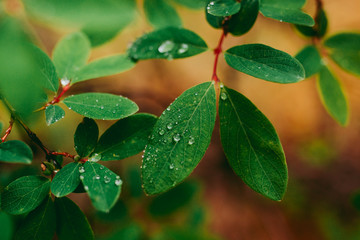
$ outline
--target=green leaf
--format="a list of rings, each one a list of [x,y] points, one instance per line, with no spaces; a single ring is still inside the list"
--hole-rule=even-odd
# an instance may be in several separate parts
[[[33,158],[33,154],[31,148],[23,142],[18,140],[11,140],[1,143],[0,144],[0,161],[4,162],[13,163],[20,163],[29,164],[32,162]]]
[[[305,72],[301,64],[294,58],[288,54],[265,45],[259,44],[248,44],[246,45],[236,46],[227,50],[225,53],[225,60],[231,67],[239,71],[258,78],[269,81],[279,83],[293,83],[301,81],[305,78]]]
[[[255,191],[273,200],[281,200],[286,190],[288,176],[284,153],[278,136],[274,128],[270,122],[251,101],[241,94],[234,90],[222,86],[220,96],[219,110],[220,122],[220,132],[222,145],[226,156],[232,168],[237,175],[241,177],[244,182]]]
[[[11,240],[13,235],[14,229],[13,223],[11,217],[7,214],[3,212],[0,212],[0,225],[1,239],[4,240]]]
[[[210,1],[207,6],[207,12],[212,15],[217,16],[223,17],[224,16],[230,16],[235,14],[239,12],[240,11],[241,3],[235,0],[212,0],[214,1]]]
[[[354,51],[350,50],[346,51],[338,50],[334,50],[330,55],[331,58],[342,68],[350,73],[360,76],[360,51]]]
[[[131,46],[128,50],[128,53],[131,58],[135,60],[156,59],[173,59],[184,58],[196,55],[201,53],[207,50],[207,46],[203,39],[193,32],[185,29],[172,27],[161,29],[144,35],[136,40]]]
[[[55,67],[53,63],[50,59],[49,56],[36,46],[32,45],[35,55],[37,62],[39,63],[40,71],[43,77],[44,81],[44,87],[56,93],[59,87],[59,82]]]
[[[349,116],[349,111],[347,102],[346,97],[341,86],[339,82],[326,66],[321,69],[318,81],[318,87],[322,101],[325,107],[328,112],[339,124],[343,126],[347,125]]]
[[[169,4],[166,0],[144,0],[144,10],[147,20],[156,28],[161,28],[170,26],[181,27],[182,23],[181,24],[181,20],[174,7]]]
[[[19,178],[9,184],[4,190],[2,194],[2,209],[6,212],[14,215],[23,214],[31,211],[41,204],[44,198],[49,195],[50,187],[50,182],[47,178],[40,176],[25,176],[20,178]]]
[[[217,29],[220,28],[222,28],[224,21],[226,17],[220,17],[209,14],[205,8],[205,13],[207,22],[213,27]]]
[[[2,132],[3,128],[3,124],[4,123],[0,122],[0,134]]]
[[[127,55],[115,55],[113,56],[107,57],[91,62],[85,66],[80,69],[76,74],[72,82],[73,84],[79,82],[91,79],[117,74],[128,70],[132,68],[134,64]]]
[[[314,26],[315,23],[312,17],[301,10],[302,6],[305,4],[305,0],[290,0],[292,1],[284,0],[260,0],[260,10],[263,15],[270,18],[278,20],[281,22],[286,22],[301,25],[310,26]]]
[[[196,192],[199,190],[197,185],[193,183],[185,182],[165,193],[155,197],[151,202],[149,206],[149,213],[154,216],[167,216],[171,214],[181,208],[186,206],[193,198]]]
[[[55,176],[52,181],[51,186],[51,192],[57,197],[62,197],[67,195],[71,193],[76,189],[80,182],[80,176],[79,169],[80,163],[77,163],[73,162],[68,164],[59,171]]]
[[[86,63],[89,57],[91,48],[90,43],[88,39],[85,34],[80,32],[76,32],[68,35],[61,39],[57,44],[53,52],[53,61],[56,67],[59,78],[66,80],[73,80],[76,76],[78,69],[82,68]]]
[[[115,233],[111,233],[109,236],[105,237],[99,238],[99,240],[118,240],[122,239],[131,240],[141,240],[145,239],[143,235],[143,231],[141,227],[138,224],[132,223],[131,224],[124,227],[121,227],[121,229],[117,229]]]
[[[95,121],[91,119],[87,118],[84,118],[82,122],[78,126],[75,133],[74,138],[74,145],[76,152],[81,156],[79,157],[84,157],[88,156],[92,152],[96,145],[98,140],[99,134],[99,130],[97,125]]]
[[[94,239],[94,234],[88,221],[83,213],[77,205],[72,201],[66,197],[62,198],[55,198],[55,206],[57,218],[57,227],[56,232],[59,240],[78,240],[83,239],[90,240]]]
[[[145,150],[142,167],[142,175],[144,191],[148,194],[157,194],[168,190],[184,180],[194,169],[200,161],[209,145],[216,118],[216,98],[214,84],[209,81],[191,88],[186,91],[173,102],[162,114],[154,127],[147,146]]]
[[[324,44],[326,47],[345,51],[348,50],[356,51],[360,51],[360,33],[341,33],[330,37],[325,40]]]
[[[43,201],[41,205],[27,215],[20,225],[16,232],[14,239],[17,240],[31,240],[35,239],[40,240],[49,240],[53,239],[55,231],[56,225],[56,216],[55,211],[54,204],[50,197],[49,197]]]
[[[125,201],[119,200],[118,200],[116,204],[114,206],[108,213],[102,212],[96,212],[96,215],[97,219],[104,223],[113,223],[117,222],[120,225],[122,223],[128,222],[130,217],[128,212],[129,212],[128,208],[124,202]]]
[[[313,45],[309,45],[305,47],[294,57],[302,64],[303,68],[304,66],[305,74],[306,78],[308,78],[315,74],[319,72],[322,67],[322,60],[320,54],[316,48],[317,47],[311,46]]]
[[[203,8],[207,5],[208,0],[195,0],[197,1],[191,0],[172,0],[175,2],[185,7],[197,10],[199,10]]]
[[[118,199],[121,191],[122,182],[119,176],[114,173],[102,165],[94,163],[88,161],[84,164],[83,169],[84,171],[80,177],[83,183],[84,187],[88,194],[95,208],[100,211],[107,212],[112,208]],[[82,167],[80,167],[80,172],[82,172]]]
[[[137,114],[121,120],[120,120],[110,127],[101,137],[94,151],[94,153],[101,155],[101,161],[118,160],[126,158],[136,154],[145,149],[145,145],[148,143],[148,138],[157,119],[155,116],[148,114]]]
[[[112,120],[124,118],[133,114],[138,111],[138,106],[132,101],[124,97],[111,94],[103,93],[82,93],[84,94],[73,95],[66,98],[63,101],[66,105],[70,109],[86,117],[97,119],[108,120]]]
[[[50,106],[46,107],[45,112],[46,122],[48,126],[55,123],[60,120],[64,118],[65,116],[65,112],[60,106],[56,105],[48,105]]]
[[[296,29],[301,33],[306,36],[310,37],[314,37],[315,36],[319,38],[323,37],[326,34],[327,28],[328,23],[325,11],[322,9],[321,9],[315,19],[315,25],[312,27],[305,26],[301,25],[295,25]]]
[[[236,36],[242,35],[246,33],[251,29],[255,22],[257,18],[259,10],[259,0],[242,0],[241,3],[241,8],[239,12],[234,15],[228,20],[227,25],[227,31],[232,34]]]

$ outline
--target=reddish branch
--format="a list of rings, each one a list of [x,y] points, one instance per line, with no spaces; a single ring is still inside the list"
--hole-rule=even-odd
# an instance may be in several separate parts
[[[53,105],[60,102],[61,97],[69,90],[71,86],[69,85],[72,83],[70,83],[66,85],[61,87],[59,93],[49,102],[43,107],[40,109],[38,110],[43,110],[47,107],[51,105]]]
[[[217,68],[219,56],[222,51],[222,45],[224,40],[226,36],[226,32],[224,31],[223,31],[218,44],[216,48],[214,50],[215,58],[213,70],[212,80],[216,82],[219,82],[219,79],[217,75]]]
[[[12,117],[11,120],[9,122],[9,126],[6,131],[5,134],[1,139],[2,142],[4,142],[11,132],[13,126],[14,120]]]

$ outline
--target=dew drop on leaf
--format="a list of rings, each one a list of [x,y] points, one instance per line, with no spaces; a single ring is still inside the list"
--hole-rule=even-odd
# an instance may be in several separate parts
[[[102,159],[100,158],[102,157],[101,154],[98,154],[96,153],[92,155],[89,159],[90,162],[97,162]]]
[[[170,170],[174,169],[174,164],[170,164],[169,167],[169,169],[172,169]]]
[[[188,47],[189,48],[187,44],[181,44],[180,48],[178,50],[178,54],[182,54],[188,51]]]
[[[87,191],[89,190],[89,187],[88,186],[84,186],[84,190]]]
[[[84,173],[85,172],[85,168],[82,166],[80,166],[79,169],[79,173]]]
[[[115,180],[115,185],[118,186],[120,186],[122,184],[122,180],[118,179]]]
[[[170,122],[167,126],[167,127],[170,131],[173,127],[173,124],[171,123]]]
[[[176,136],[175,134],[173,138],[175,142],[179,142],[181,138],[180,135],[181,134],[176,134]]]
[[[80,180],[83,180],[84,178],[84,176],[82,175],[80,175]]]
[[[160,136],[164,135],[165,131],[162,129],[159,130],[159,135],[162,135]]]
[[[110,182],[111,180],[111,178],[107,176],[104,176],[104,181],[106,184]]]
[[[174,42],[173,42],[169,40],[168,40],[164,42],[159,46],[158,51],[161,53],[166,53],[172,50],[174,47],[175,46]]]
[[[61,79],[60,82],[63,87],[68,85],[70,82],[70,80],[65,78],[66,79]]]
[[[221,93],[221,96],[220,96],[222,100],[226,100],[227,98],[227,96],[225,92]]]
[[[195,140],[191,135],[188,142],[189,145],[191,145],[195,143]]]

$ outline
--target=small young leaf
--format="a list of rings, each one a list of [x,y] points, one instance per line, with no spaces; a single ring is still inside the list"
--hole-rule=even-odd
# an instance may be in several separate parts
[[[2,209],[6,212],[14,215],[23,214],[31,211],[41,204],[41,203],[48,194],[49,196],[50,186],[50,182],[47,178],[40,176],[25,176],[20,178],[19,178],[9,184],[4,190],[1,196],[2,198]]]
[[[315,74],[319,72],[322,67],[322,62],[321,57],[316,47],[312,46],[313,45],[308,45],[299,52],[295,57],[302,65],[304,67],[306,78],[308,78]]]
[[[55,198],[55,205],[57,220],[57,227],[56,232],[59,240],[78,240],[83,239],[90,240],[94,239],[94,234],[88,221],[83,213],[77,205],[72,201],[66,197],[62,198]]]
[[[278,83],[293,83],[301,81],[305,78],[305,72],[300,62],[288,54],[265,45],[259,44],[249,44],[238,46],[228,49],[225,53],[225,59],[228,64],[235,69],[252,76],[265,80]]]
[[[97,119],[108,120],[112,120],[124,118],[133,114],[138,111],[138,106],[132,101],[124,97],[111,94],[103,93],[82,93],[84,94],[73,95],[66,98],[63,101],[70,109],[86,117]]]
[[[101,161],[118,160],[126,158],[136,154],[145,149],[145,145],[148,143],[148,138],[157,119],[155,116],[148,114],[137,114],[121,120],[120,120],[110,127],[101,137],[94,151],[94,153],[101,155]]]
[[[181,20],[174,7],[169,4],[167,0],[144,0],[144,11],[147,18],[150,23],[156,28],[161,28],[170,26],[181,27],[182,23],[181,24]]]
[[[342,68],[350,73],[360,76],[360,51],[355,51],[349,50],[345,51],[339,50],[334,50],[330,55],[331,58]]]
[[[204,8],[207,4],[208,0],[195,0],[197,1],[191,0],[172,0],[175,2],[179,4],[188,8],[195,9],[197,10],[200,9]]]
[[[41,205],[27,215],[20,225],[16,232],[14,239],[17,240],[31,240],[35,239],[40,240],[52,240],[55,233],[56,223],[56,216],[55,211],[54,204],[50,197],[48,197],[43,201]]]
[[[81,175],[81,179],[83,183],[84,187],[90,198],[95,208],[100,211],[107,212],[112,208],[118,199],[121,191],[122,182],[119,176],[114,173],[102,165],[94,163],[87,161],[83,167],[84,172]]]
[[[318,81],[318,89],[319,89],[322,101],[326,109],[329,113],[340,125],[344,126],[348,123],[349,113],[347,101],[345,95],[339,82],[325,65],[321,70]]]
[[[273,200],[281,200],[286,190],[288,176],[284,153],[279,139],[274,128],[270,122],[256,107],[253,103],[244,96],[236,91],[222,86],[220,96],[221,99],[219,105],[220,127],[221,141],[226,156],[232,168],[236,174],[240,176],[245,183],[255,191]]]
[[[329,48],[346,51],[346,50],[353,51],[360,51],[360,33],[341,33],[330,37],[325,40],[324,45]]]
[[[32,162],[33,158],[33,154],[31,148],[23,142],[18,140],[11,140],[1,143],[0,144],[0,161],[4,162],[13,163],[20,163],[29,164]]]
[[[98,140],[99,134],[99,130],[97,125],[95,121],[91,119],[87,118],[84,118],[82,123],[79,124],[76,130],[74,137],[74,145],[76,152],[81,156],[79,157],[84,157],[88,156],[92,152],[96,145]]]
[[[320,38],[324,36],[326,34],[327,28],[328,23],[325,11],[322,9],[321,9],[315,20],[315,25],[312,27],[305,26],[301,25],[295,25],[296,29],[305,36],[312,37],[316,36],[316,37]]]
[[[207,22],[213,27],[219,29],[217,28],[222,28],[223,26],[224,21],[226,17],[220,17],[209,14],[205,8],[205,13]]]
[[[79,82],[91,79],[117,74],[131,69],[134,65],[133,61],[130,60],[128,56],[124,55],[116,55],[107,57],[91,62],[79,70],[74,78],[72,82],[73,84]]]
[[[44,80],[43,83],[44,87],[52,91],[53,92],[57,92],[57,91],[59,87],[59,82],[55,67],[53,63],[50,59],[49,56],[40,49],[37,47],[33,45],[33,48],[36,59],[39,65],[40,70]]]
[[[50,106],[46,107],[45,112],[46,122],[48,126],[55,123],[65,117],[65,112],[60,106],[56,105],[48,105]]]
[[[241,8],[239,12],[229,18],[227,25],[227,31],[232,34],[236,36],[238,36],[246,33],[251,29],[255,22],[257,18],[259,10],[259,0],[242,0],[241,3]]]
[[[230,16],[235,14],[239,12],[240,10],[241,5],[239,1],[233,0],[213,0],[209,2],[207,6],[207,12],[212,15],[217,16],[223,17],[226,16]]]
[[[162,29],[144,35],[136,40],[131,46],[128,50],[128,53],[131,58],[135,60],[156,59],[173,59],[184,58],[196,55],[201,53],[207,50],[207,46],[203,39],[193,32],[185,29],[173,27],[170,27]]]
[[[314,26],[315,23],[313,18],[309,15],[301,11],[302,6],[305,4],[305,0],[290,0],[292,1],[284,0],[260,0],[260,10],[263,15],[270,18],[278,20],[282,22],[286,22],[301,25],[310,26]]]
[[[216,118],[216,98],[214,84],[210,82],[205,82],[187,90],[172,103],[162,114],[154,127],[144,154],[142,166],[142,175],[144,191],[148,194],[155,194],[167,191],[185,179],[194,169],[202,158],[209,145]]]
[[[4,240],[9,240],[13,239],[14,225],[12,220],[10,216],[7,214],[1,211],[0,214],[0,225],[1,239]]]
[[[79,169],[80,163],[77,163],[73,162],[68,164],[64,167],[57,173],[52,181],[51,186],[51,192],[57,197],[62,197],[67,195],[71,193],[76,189],[80,182],[80,174]]]
[[[91,48],[90,43],[88,39],[85,34],[80,32],[77,32],[66,36],[58,42],[53,52],[53,59],[59,78],[69,80],[73,80],[76,75],[76,72],[85,65],[89,57]]]

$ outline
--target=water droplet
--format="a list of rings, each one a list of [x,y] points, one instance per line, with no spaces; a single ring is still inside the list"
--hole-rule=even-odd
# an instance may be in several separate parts
[[[222,92],[220,97],[221,97],[222,100],[226,100],[227,98],[227,94],[224,92]]]
[[[215,4],[214,1],[213,1],[208,4],[213,5]]]
[[[170,122],[167,126],[167,127],[170,131],[173,127],[173,124],[171,123]]]
[[[169,105],[166,110],[169,111],[171,110],[171,107]]]
[[[114,114],[117,112],[114,110],[111,112]]]
[[[89,187],[88,186],[84,186],[84,190],[87,191],[89,190]]]
[[[179,142],[181,138],[180,134],[175,134],[173,138],[175,142]]]
[[[104,181],[106,184],[110,182],[111,180],[111,178],[107,176],[104,176]]]
[[[175,44],[175,43],[169,40],[168,40],[164,42],[159,46],[158,51],[161,53],[166,53],[170,51],[174,48]]]
[[[85,168],[82,166],[80,166],[79,169],[79,173],[84,173],[85,172]]]
[[[122,184],[122,180],[118,179],[115,180],[115,185],[118,186],[120,186]]]
[[[97,102],[98,102],[98,99],[94,100]]]
[[[169,167],[169,169],[172,169],[170,170],[174,169],[174,164],[170,164]]]
[[[195,143],[195,140],[191,135],[188,142],[189,145],[191,145]]]
[[[100,168],[102,171],[104,168],[104,166],[101,165]]]
[[[61,78],[60,82],[63,87],[68,85],[70,82],[70,80],[66,78],[62,79]]]
[[[162,135],[160,136],[164,135],[165,131],[162,129],[159,130],[159,135]]]
[[[100,178],[99,174],[98,176],[97,174],[94,178],[97,180],[101,179]]]
[[[182,54],[188,51],[188,47],[189,48],[187,44],[181,44],[179,49],[178,50],[178,54]]]
[[[224,88],[224,84],[222,83],[220,83],[220,88]]]
[[[80,175],[80,180],[83,180],[84,178],[84,176],[82,175]]]
[[[98,154],[96,153],[92,155],[89,159],[90,162],[97,162],[102,159],[100,158],[102,157],[101,154]]]
[[[100,109],[104,109],[104,106],[101,106]]]

